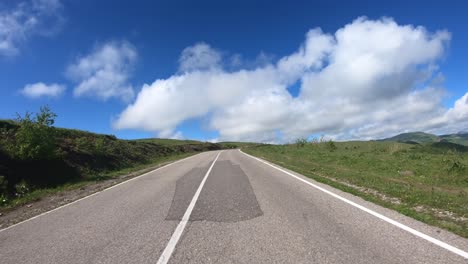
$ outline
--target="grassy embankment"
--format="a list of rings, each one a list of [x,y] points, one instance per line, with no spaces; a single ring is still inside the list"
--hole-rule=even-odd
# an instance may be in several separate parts
[[[130,140],[121,140],[112,135],[97,134],[84,131],[43,126],[30,128],[26,131],[19,132],[22,125],[21,122],[9,120],[0,120],[0,210],[7,210],[41,198],[47,195],[78,188],[104,180],[138,171],[142,173],[149,168],[154,168],[162,164],[179,159],[204,151],[235,147],[228,144],[217,144],[188,140],[154,139]],[[46,147],[42,146],[49,154],[44,151],[38,151],[37,146],[45,145],[40,140],[50,141]]]
[[[408,144],[393,142],[335,142],[309,143],[282,145],[267,145],[242,149],[246,152],[302,174],[316,180],[362,197],[368,200],[396,210],[406,215],[435,226],[447,229],[464,237],[468,237],[468,147],[445,142],[440,142],[425,144]]]

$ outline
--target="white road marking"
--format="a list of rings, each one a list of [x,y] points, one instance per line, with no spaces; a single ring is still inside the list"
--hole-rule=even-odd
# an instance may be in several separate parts
[[[376,212],[356,203],[349,200],[325,189],[301,178],[281,168],[271,164],[263,160],[243,152],[239,149],[240,152],[247,156],[265,164],[274,168],[304,183],[309,185],[338,199],[372,215],[397,227],[402,229],[410,233],[428,241],[434,244],[454,253],[467,259],[468,259],[468,252],[464,251],[423,233],[405,225],[396,221]]]
[[[199,154],[194,155],[168,164],[150,171],[143,174],[130,179],[109,187],[97,192],[91,194],[74,201],[58,207],[49,211],[40,214],[33,217],[12,225],[0,230],[0,232],[1,232],[19,225],[25,223],[42,216],[46,215],[55,211],[71,205],[79,202],[83,200],[94,196],[98,194],[111,189],[117,187],[121,185],[137,179],[144,176],[167,167],[186,160],[202,154],[203,153],[199,153]]]
[[[212,163],[199,186],[189,205],[181,220],[175,230],[171,238],[163,252],[160,257],[157,263],[160,264],[166,264],[169,260],[183,232],[192,212],[204,185],[214,165],[222,151],[218,153],[218,154]]]

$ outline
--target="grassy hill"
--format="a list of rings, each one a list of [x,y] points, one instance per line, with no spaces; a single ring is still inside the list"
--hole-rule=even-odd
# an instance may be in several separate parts
[[[407,143],[417,143],[422,144],[426,143],[445,142],[453,143],[461,145],[468,146],[468,133],[463,133],[443,135],[439,136],[427,133],[421,132],[412,132],[408,133],[404,133],[388,138],[380,140],[378,141],[387,141]]]
[[[381,140],[382,141],[406,142],[426,143],[430,143],[437,142],[440,140],[438,136],[432,134],[421,132],[411,132],[409,133],[403,133],[395,136]]]
[[[169,146],[188,145],[194,145],[203,144],[203,142],[194,140],[182,140],[174,139],[156,138],[147,138],[143,139],[139,139],[133,140],[139,142],[153,143],[165,146]]]
[[[119,139],[112,135],[99,134],[78,130],[43,126],[39,128],[35,127],[25,133],[21,129],[20,123],[12,120],[0,120],[0,205],[6,205],[19,198],[26,196],[34,190],[60,187],[66,184],[97,180],[111,177],[136,169],[187,156],[204,151],[235,147],[235,145],[218,144],[191,140],[156,139],[126,140]],[[46,148],[42,146],[45,142],[49,142]]]
[[[449,142],[466,146],[468,146],[468,133],[459,133],[457,134],[442,135],[438,137],[443,141]]]

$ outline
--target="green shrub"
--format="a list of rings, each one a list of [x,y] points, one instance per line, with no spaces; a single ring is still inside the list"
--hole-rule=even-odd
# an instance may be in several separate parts
[[[17,120],[19,127],[16,133],[16,141],[14,155],[21,160],[48,159],[54,156],[56,147],[55,144],[55,131],[52,126],[57,115],[51,111],[49,107],[44,106],[40,108],[40,112],[33,117],[32,118],[32,113],[27,112],[23,117],[18,115]]]
[[[29,193],[30,189],[31,189],[28,183],[24,180],[22,180],[22,181],[15,185],[15,193],[16,197],[22,197]]]
[[[304,147],[307,143],[307,139],[305,138],[300,138],[296,139],[296,142],[295,142],[298,147]]]
[[[322,134],[319,140],[319,143],[323,143],[326,142],[325,137],[325,136],[326,135]]]
[[[94,148],[94,146],[90,140],[90,138],[85,136],[81,136],[83,137],[77,137],[75,140],[74,139],[77,150],[81,151],[85,151],[89,152],[93,150]]]
[[[446,166],[446,170],[449,174],[456,173],[464,173],[466,168],[466,167],[463,162],[463,159],[460,154],[456,151],[455,151],[450,150],[445,153],[443,158],[443,162]]]
[[[104,138],[100,137],[96,137],[98,138],[95,138],[95,143],[94,141],[95,149],[95,153],[98,154],[103,154],[105,151],[105,142]]]
[[[334,141],[330,140],[327,142],[327,146],[330,151],[335,151],[337,148],[336,143],[335,145]]]
[[[0,175],[0,204],[1,204],[5,203],[3,201],[4,199],[6,203],[6,195],[3,195],[7,193],[7,186],[8,182],[6,177],[2,175]]]

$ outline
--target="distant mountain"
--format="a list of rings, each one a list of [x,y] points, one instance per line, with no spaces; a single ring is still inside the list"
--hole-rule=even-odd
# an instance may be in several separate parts
[[[464,132],[466,133],[458,133],[456,134],[442,135],[438,137],[441,138],[441,141],[449,142],[458,144],[468,146],[468,132]]]
[[[380,140],[382,141],[387,141],[404,142],[408,142],[427,143],[431,143],[440,141],[439,137],[435,135],[427,133],[421,132],[411,132],[409,133],[404,133],[388,138]]]
[[[468,146],[468,133],[464,132],[460,132],[456,134],[450,134],[438,136],[437,135],[421,132],[412,132],[408,133],[404,133],[388,138],[379,141],[390,141],[408,143],[427,143],[442,142],[446,142],[458,144]]]

